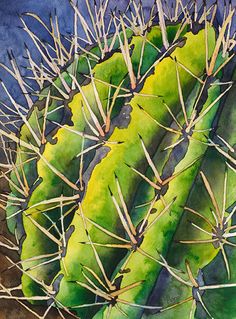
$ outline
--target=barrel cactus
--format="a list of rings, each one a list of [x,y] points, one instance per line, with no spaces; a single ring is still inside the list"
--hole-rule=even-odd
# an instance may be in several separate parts
[[[235,154],[236,136],[234,48],[235,41],[230,31],[235,12],[231,4],[226,9],[221,26],[214,22],[217,5],[197,7],[197,2],[189,7],[177,2],[174,14],[169,17],[161,1],[157,0],[151,10],[149,19],[145,19],[142,4],[131,0],[125,12],[112,12],[106,27],[105,16],[109,6],[106,0],[93,8],[87,3],[92,28],[86,22],[77,6],[71,2],[75,12],[75,20],[80,19],[88,45],[79,47],[76,33],[73,39],[74,54],[62,68],[56,67],[45,52],[46,63],[55,71],[52,78],[46,77],[47,86],[42,85],[38,101],[33,103],[27,115],[18,107],[23,122],[18,134],[4,128],[0,131],[3,139],[12,142],[16,154],[10,170],[3,174],[8,181],[11,191],[7,198],[6,215],[9,231],[13,233],[19,246],[20,261],[12,264],[21,270],[23,299],[34,305],[44,304],[46,308],[45,316],[53,306],[63,316],[100,319],[145,318],[236,318],[234,295],[236,288],[235,258],[236,254],[234,237],[236,204]],[[63,45],[52,31],[57,51],[67,52]],[[30,32],[25,21],[21,17],[25,31]],[[32,14],[27,14],[42,23],[41,19]],[[39,41],[31,33],[32,40]]]

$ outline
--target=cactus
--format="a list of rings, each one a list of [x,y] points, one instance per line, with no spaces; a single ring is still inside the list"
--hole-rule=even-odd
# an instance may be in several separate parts
[[[7,158],[11,158],[12,168],[3,174],[9,183],[11,191],[7,197],[6,215],[9,229],[16,237],[20,258],[19,263],[9,262],[21,270],[23,299],[35,305],[42,304],[46,307],[44,318],[53,306],[63,318],[63,313],[80,318],[192,318],[226,318],[236,316],[232,292],[236,289],[234,269],[235,247],[234,238],[235,188],[235,144],[234,111],[235,79],[234,38],[229,34],[235,12],[231,5],[225,12],[223,24],[217,29],[215,21],[216,4],[208,8],[195,6],[179,12],[177,3],[175,14],[168,19],[161,1],[157,0],[150,13],[150,17],[145,20],[142,4],[131,1],[126,12],[112,12],[108,26],[105,21],[108,5],[108,0],[93,8],[86,2],[92,27],[86,22],[77,6],[71,1],[75,14],[75,23],[79,19],[87,39],[87,47],[79,44],[76,24],[70,52],[64,47],[59,34],[47,28],[53,38],[58,59],[45,55],[45,44],[38,47],[53,77],[43,71],[40,78],[32,67],[33,73],[39,86],[38,102],[25,95],[30,109],[28,113],[12,99],[22,122],[18,135],[5,126],[0,131]],[[20,85],[26,85],[19,72],[14,56],[11,52],[9,56]],[[14,142],[15,159],[6,147],[6,141]],[[39,42],[22,17],[24,27],[34,41]],[[45,26],[39,17],[28,13],[29,16]],[[31,67],[35,65],[26,47]],[[50,85],[40,82],[43,77]],[[36,316],[41,317],[28,307]]]

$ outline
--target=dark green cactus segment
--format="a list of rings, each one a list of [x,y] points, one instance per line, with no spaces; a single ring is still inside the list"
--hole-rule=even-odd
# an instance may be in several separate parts
[[[125,201],[130,208],[134,199],[134,190],[136,189],[139,176],[126,166],[125,163],[142,171],[146,171],[147,165],[138,134],[141,133],[143,140],[149,151],[153,154],[155,148],[151,150],[150,145],[158,146],[165,131],[159,128],[150,117],[144,115],[144,111],[152,115],[154,119],[158,119],[164,125],[170,126],[171,120],[170,114],[166,110],[163,99],[171,106],[175,115],[180,111],[178,87],[176,76],[176,65],[173,59],[174,55],[179,62],[183,63],[196,74],[201,75],[204,70],[205,65],[200,54],[194,64],[187,57],[187,52],[194,52],[194,43],[202,43],[203,39],[203,32],[199,32],[199,34],[194,36],[190,33],[186,35],[187,41],[184,47],[175,49],[173,54],[172,58],[167,58],[160,62],[155,68],[154,74],[147,78],[143,88],[140,92],[139,96],[133,98],[129,104],[132,108],[130,125],[125,129],[120,130],[116,129],[109,140],[115,140],[120,136],[124,142],[122,145],[110,146],[111,150],[103,160],[95,168],[90,179],[86,193],[81,206],[84,213],[87,218],[107,229],[112,232],[121,236],[124,232],[111,196],[108,189],[110,187],[114,197],[118,197],[114,173],[118,176],[119,181]],[[72,235],[69,241],[65,260],[66,266],[57,299],[64,305],[71,306],[81,304],[86,300],[92,302],[94,296],[74,281],[80,281],[85,282],[81,272],[82,269],[79,263],[91,268],[101,275],[99,268],[93,261],[93,249],[87,245],[77,243],[88,241],[81,217],[77,212],[72,223],[75,227],[75,231]],[[111,258],[114,261],[121,257],[116,249],[106,249],[98,247],[97,250],[104,266],[109,275],[113,270],[110,263]],[[185,97],[189,94],[196,81],[186,70],[179,69],[183,93]],[[99,231],[96,226],[91,225],[88,220],[87,226],[90,236],[94,242],[110,243],[110,238],[103,232]],[[89,191],[96,185],[97,193]],[[69,289],[70,293],[70,299],[65,292]],[[211,35],[214,44],[214,31]],[[104,211],[109,212],[109,215],[104,215]],[[156,96],[161,96],[161,98],[153,97]],[[85,316],[89,316],[88,311]]]
[[[37,178],[37,169],[36,171],[37,155],[33,151],[30,145],[34,145],[35,148],[40,147],[42,141],[42,137],[43,119],[44,111],[40,111],[37,107],[32,111],[31,115],[27,120],[30,129],[24,124],[21,129],[20,134],[20,140],[26,142],[30,147],[25,147],[20,144],[17,147],[17,156],[15,164],[15,168],[11,174],[11,179],[13,183],[11,183],[12,196],[18,198],[27,198],[32,187]],[[10,217],[20,211],[20,207],[11,206],[14,204],[10,201],[7,208],[6,212],[9,219],[8,224],[9,228],[13,233],[16,226],[16,219]],[[51,103],[48,107],[48,112],[52,112],[52,119],[56,119],[60,122],[64,116],[64,112],[59,111],[61,110],[55,111],[58,107],[58,103],[55,99],[50,99]],[[32,132],[34,132],[34,137],[32,136]],[[48,117],[50,120],[50,115]]]
[[[204,284],[207,285],[214,285],[219,286],[219,288],[206,290],[203,296],[203,300],[206,305],[208,310],[214,318],[220,318],[222,309],[226,318],[235,313],[235,305],[233,296],[235,292],[235,273],[234,269],[235,257],[235,238],[233,235],[234,229],[230,230],[227,230],[226,233],[232,233],[232,237],[227,238],[227,242],[230,244],[224,243],[223,247],[229,267],[229,274],[227,274],[226,263],[222,254],[222,248],[214,260],[203,268]],[[225,178],[225,174],[227,174],[227,180],[225,214],[225,218],[231,216],[226,227],[235,226],[235,217],[232,212],[235,210],[235,203],[236,199],[235,194],[236,185],[235,172],[235,158],[233,152],[236,143],[235,134],[235,126],[231,125],[235,122],[235,85],[234,85],[225,103],[225,107],[222,112],[221,119],[221,123],[219,126],[218,135],[225,140],[232,148],[230,151],[224,143],[222,145],[218,139],[218,141],[223,151],[227,153],[230,157],[226,159],[218,150],[212,150],[211,159],[214,155],[218,159],[217,174],[220,173],[219,177],[221,177],[221,185],[216,186],[215,194],[216,198],[219,203],[219,207],[223,207],[222,202],[224,191],[224,187],[222,183]],[[202,311],[198,310],[195,318],[202,318]],[[214,191],[215,176],[213,180],[212,186]],[[226,162],[229,166],[225,172],[225,169]],[[215,172],[212,171],[212,177]],[[224,124],[228,122],[228,126]],[[229,287],[231,283],[233,287]]]
[[[174,240],[169,249],[167,260],[169,265],[177,269],[186,270],[185,262],[187,259],[194,277],[203,286],[209,284],[223,284],[227,282],[234,282],[234,280],[228,280],[227,268],[222,251],[222,246],[229,257],[229,263],[231,262],[226,243],[221,246],[214,236],[208,235],[214,231],[214,226],[219,226],[213,215],[217,216],[216,209],[209,192],[210,190],[215,198],[222,217],[224,209],[224,220],[226,219],[235,204],[235,172],[227,168],[224,157],[213,148],[209,148],[206,153],[197,178],[186,204],[182,205],[187,208],[184,213],[175,235]],[[188,286],[167,274],[167,270],[163,269],[160,280],[166,278],[166,287],[162,289],[158,299],[153,296],[149,302],[162,304],[164,309],[170,306],[170,310],[163,311],[163,313],[154,315],[146,314],[144,318],[168,318],[174,314],[176,318],[188,317],[192,313],[197,318],[205,318],[206,314],[202,304],[193,292],[192,284],[187,274],[176,273],[182,278],[191,284]],[[229,143],[235,143],[235,134],[230,124],[229,127],[225,127],[226,116],[231,116],[228,118],[229,124],[234,119],[234,91],[232,90],[227,98],[223,111],[221,114],[216,134]],[[216,318],[220,311],[218,305],[216,306],[215,300],[224,300],[221,307],[225,307],[225,297],[227,293],[232,294],[232,289],[206,290],[201,292],[203,304],[213,317]],[[229,310],[229,304],[223,313],[228,314],[235,312],[233,307]],[[229,218],[227,228],[231,226],[231,221]],[[205,187],[209,183],[209,189]],[[218,292],[222,296],[218,298]],[[158,281],[156,287],[158,290]],[[202,228],[205,232],[201,231]]]

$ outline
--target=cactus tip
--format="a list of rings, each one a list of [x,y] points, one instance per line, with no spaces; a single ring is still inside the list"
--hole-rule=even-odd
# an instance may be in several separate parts
[[[143,140],[141,135],[138,133],[138,135],[141,141]]]
[[[142,106],[139,104],[137,104],[140,109],[143,110],[144,110]]]
[[[108,186],[108,189],[111,196],[113,196],[113,194],[111,190],[110,186]]]

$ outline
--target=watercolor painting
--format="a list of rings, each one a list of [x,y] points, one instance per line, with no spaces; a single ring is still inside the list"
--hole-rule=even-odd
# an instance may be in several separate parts
[[[30,318],[47,319],[53,318],[110,319],[236,319],[236,124],[236,56],[236,1],[194,0],[91,0],[15,1],[0,0],[0,209],[0,319]]]

